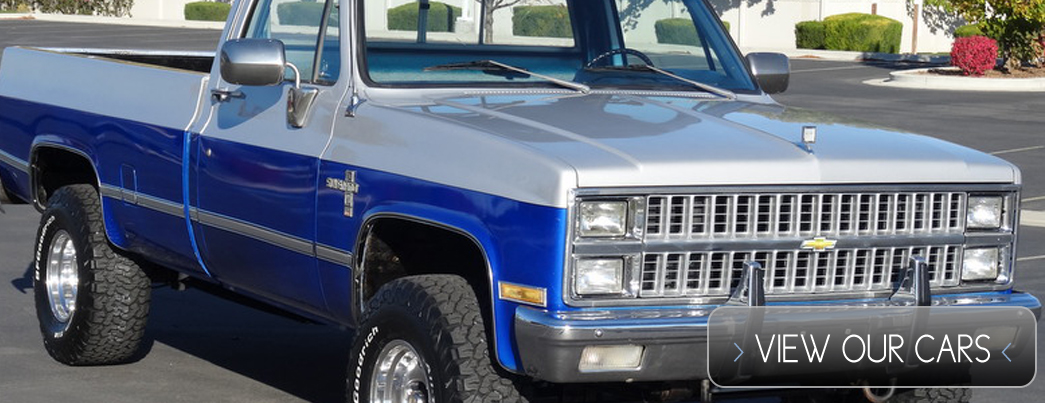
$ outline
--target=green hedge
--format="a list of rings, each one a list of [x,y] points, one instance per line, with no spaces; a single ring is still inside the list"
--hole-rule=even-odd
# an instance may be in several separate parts
[[[231,5],[227,3],[222,3],[206,1],[186,3],[184,9],[185,20],[208,21],[226,21]]]
[[[513,7],[513,34],[516,36],[541,37],[572,38],[572,28],[567,8],[563,5],[544,5],[540,6],[521,6]]]
[[[979,24],[968,24],[957,28],[954,32],[954,37],[956,38],[976,36],[985,36]]]
[[[796,24],[795,29],[796,47],[803,49],[825,49],[825,24],[820,21],[804,21]]]
[[[427,17],[428,19],[426,32],[454,32],[454,22],[461,14],[461,9],[441,2],[431,1]],[[419,2],[413,2],[396,7],[388,10],[387,17],[388,26],[389,30],[418,31]]]
[[[696,30],[693,21],[687,18],[670,18],[656,21],[654,27],[658,43],[675,44],[695,46],[699,46],[699,38]],[[722,22],[728,34],[730,27],[728,22],[722,20]]]
[[[654,27],[658,43],[677,44],[684,45],[699,46],[699,40],[695,26],[692,20],[684,18],[670,18],[656,21]]]
[[[279,4],[277,7],[277,14],[281,25],[311,26],[318,27],[322,19],[323,10],[325,6],[324,2],[308,1],[299,1]]]
[[[848,13],[828,17],[824,19],[825,31],[825,48],[831,50],[840,50],[870,52],[897,53],[899,50],[902,32],[902,23],[885,17],[859,13]]]

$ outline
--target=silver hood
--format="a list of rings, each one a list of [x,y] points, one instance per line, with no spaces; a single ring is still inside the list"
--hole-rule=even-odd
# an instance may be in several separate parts
[[[413,111],[468,126],[472,129],[519,143],[574,167],[579,187],[614,187],[728,185],[917,183],[1018,183],[1018,170],[1011,164],[982,152],[929,137],[909,134],[862,124],[845,123],[831,116],[772,104],[673,97],[612,94],[566,95],[494,95],[436,98],[427,106],[402,106]],[[803,126],[816,126],[818,133],[816,142],[807,148],[800,142]]]

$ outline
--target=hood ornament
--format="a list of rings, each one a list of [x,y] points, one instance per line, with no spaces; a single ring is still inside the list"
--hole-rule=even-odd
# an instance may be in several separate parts
[[[811,146],[812,144],[816,143],[817,137],[817,126],[803,126],[802,131],[801,138],[802,144],[798,146],[803,149],[809,153],[813,153]]]

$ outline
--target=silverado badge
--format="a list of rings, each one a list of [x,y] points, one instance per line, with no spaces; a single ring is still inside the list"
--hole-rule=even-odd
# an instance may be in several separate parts
[[[326,187],[332,189],[344,192],[344,215],[348,217],[352,217],[354,208],[354,196],[358,191],[358,185],[355,179],[356,175],[356,171],[346,171],[344,180],[330,177],[326,178]]]
[[[822,252],[829,249],[833,249],[838,241],[835,240],[827,239],[823,237],[817,237],[811,240],[807,240],[803,241],[801,245],[801,249],[806,250],[812,250],[816,252]]]

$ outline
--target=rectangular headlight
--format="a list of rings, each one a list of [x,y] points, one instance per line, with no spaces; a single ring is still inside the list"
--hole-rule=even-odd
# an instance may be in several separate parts
[[[993,280],[998,277],[1000,265],[1000,249],[996,247],[990,248],[971,248],[964,251],[962,267],[962,280],[966,281],[989,280]]]
[[[579,224],[578,231],[580,237],[621,237],[627,234],[628,210],[628,201],[586,201],[579,204]]]
[[[1004,199],[999,196],[977,196],[971,195],[968,199],[968,203],[966,219],[968,228],[973,229],[997,229],[1001,227],[1003,219],[1003,213]]]
[[[574,289],[577,294],[582,295],[615,294],[623,294],[624,262],[623,258],[591,258],[577,260],[575,268]]]

